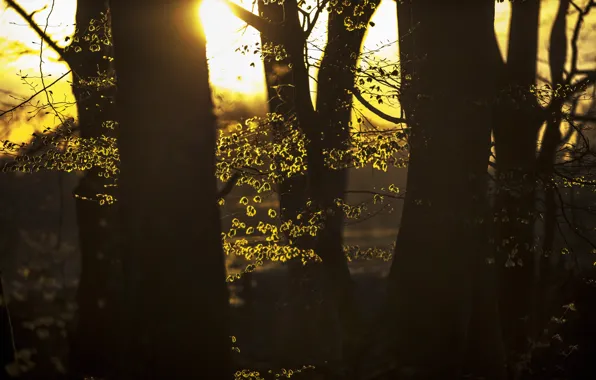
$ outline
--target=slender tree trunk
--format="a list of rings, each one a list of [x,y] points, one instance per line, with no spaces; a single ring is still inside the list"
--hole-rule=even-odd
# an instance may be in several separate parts
[[[228,325],[228,292],[225,281],[225,269],[220,237],[219,211],[216,203],[215,156],[215,123],[209,86],[204,36],[197,15],[197,3],[185,0],[144,2],[140,0],[111,3],[118,88],[117,108],[120,124],[118,141],[121,159],[119,194],[123,248],[132,269],[128,274],[128,331],[131,337],[128,352],[137,356],[127,359],[135,364],[127,378],[186,379],[226,379],[230,377]]]
[[[461,377],[474,303],[478,274],[489,272],[485,218],[488,205],[486,190],[486,175],[489,153],[491,121],[490,101],[494,95],[495,70],[493,25],[494,19],[494,1],[449,1],[427,0],[399,4],[399,24],[401,40],[403,87],[401,100],[411,127],[407,192],[390,275],[390,302],[393,307],[393,322],[396,332],[396,357],[400,366],[400,375],[410,378],[457,379]],[[416,28],[407,35],[410,26]],[[494,301],[490,307],[496,312]]]
[[[262,38],[263,43],[283,44],[291,57],[281,62],[266,62],[265,66],[269,89],[269,102],[271,111],[286,114],[286,120],[296,116],[300,127],[308,137],[308,172],[306,176],[299,176],[286,180],[279,186],[281,214],[284,220],[296,220],[296,216],[304,209],[309,198],[316,204],[315,208],[327,211],[322,228],[314,239],[307,238],[294,241],[303,249],[313,248],[323,259],[322,267],[302,267],[300,263],[290,264],[291,302],[300,309],[308,308],[311,314],[316,312],[317,307],[311,293],[315,290],[323,288],[324,305],[334,305],[325,314],[336,314],[340,324],[340,336],[345,356],[354,347],[356,312],[352,298],[352,281],[342,247],[343,213],[336,205],[335,199],[343,199],[347,178],[347,171],[328,169],[323,159],[323,150],[344,149],[349,139],[349,125],[352,99],[348,91],[354,87],[354,69],[364,34],[363,30],[348,32],[344,24],[344,17],[332,12],[329,16],[328,41],[319,73],[316,110],[312,107],[308,85],[308,78],[303,61],[303,43],[298,32],[286,34],[275,39]],[[292,313],[299,324],[305,324],[305,330],[296,329],[296,338],[290,346],[299,351],[315,351],[318,339],[305,331],[319,331],[319,335],[330,328],[324,328],[322,318],[308,317],[303,311]],[[274,22],[281,22],[285,15],[289,28],[297,26],[297,11],[295,2],[285,2],[285,9],[277,4],[259,4],[259,12],[266,18]],[[367,23],[375,9],[371,6],[366,8],[361,18]],[[352,14],[355,4],[345,9],[345,14]],[[294,69],[289,70],[289,63],[293,64]],[[295,87],[283,87],[290,84]]]
[[[298,366],[305,362],[311,362],[319,356],[322,345],[317,337],[321,334],[316,333],[320,320],[312,315],[315,306],[308,295],[312,292],[312,266],[303,267],[299,259],[288,263],[288,291],[287,298],[283,301],[280,323],[282,345],[278,351],[280,362],[292,366]],[[269,111],[282,115],[284,121],[271,126],[274,141],[281,144],[287,129],[292,127],[292,123],[296,123],[295,95],[293,85],[294,80],[289,57],[278,61],[270,57],[264,60],[264,64],[267,88]],[[307,201],[306,186],[307,188],[306,175],[295,175],[282,181],[277,186],[280,214],[282,222],[289,221],[298,222],[297,217],[304,209]],[[272,22],[281,23],[284,19],[284,8],[283,4],[258,2],[259,14]],[[272,44],[276,46],[283,46],[284,36],[267,36],[261,34],[261,45]],[[308,249],[304,238],[294,238],[293,246],[303,249]],[[290,236],[286,234],[286,239],[290,241]]]
[[[4,378],[9,376],[8,366],[15,362],[16,358],[15,354],[16,352],[14,339],[10,315],[7,303],[7,299],[5,295],[2,280],[2,275],[0,271],[0,348],[0,377]]]
[[[322,287],[324,303],[334,306],[324,314],[333,314],[339,321],[343,355],[346,360],[355,343],[357,315],[353,301],[352,281],[342,246],[343,212],[336,205],[336,199],[343,199],[347,178],[347,169],[336,170],[327,168],[323,158],[325,150],[344,149],[349,140],[352,97],[348,91],[354,87],[354,70],[365,30],[347,31],[344,22],[345,15],[352,15],[356,3],[346,8],[343,16],[333,12],[329,13],[328,41],[319,73],[316,110],[312,106],[308,89],[308,76],[303,64],[302,41],[295,37],[301,35],[289,33],[274,40],[262,39],[263,43],[267,42],[282,43],[291,56],[283,62],[266,62],[265,67],[269,86],[270,110],[283,113],[290,117],[296,116],[300,126],[308,138],[308,172],[306,177],[297,177],[284,181],[280,186],[280,203],[283,219],[295,219],[297,214],[304,209],[308,196],[315,204],[317,209],[325,209],[325,219],[315,239],[302,239],[296,242],[303,248],[313,248],[323,259],[322,267],[303,268],[300,264],[290,264],[290,278],[295,307],[302,308],[317,301],[305,299],[305,294]],[[285,14],[288,25],[297,25],[296,3],[286,1],[284,10],[279,4],[260,5],[259,11],[264,17],[274,22],[281,22]],[[313,344],[319,345],[310,334],[300,334],[299,342],[294,342],[293,347],[300,346],[304,349]],[[375,1],[364,9],[364,14],[359,17],[367,24],[379,1]],[[300,322],[312,325],[308,330],[317,330],[316,325],[324,324],[321,318],[303,317]],[[318,331],[330,330],[318,325]],[[311,313],[318,307],[310,305]],[[290,61],[295,69],[289,70]],[[282,87],[291,83],[295,87]],[[278,86],[274,92],[272,86]]]
[[[543,183],[545,203],[543,244],[539,262],[540,266],[538,284],[536,291],[536,308],[531,334],[535,339],[548,321],[550,308],[548,302],[553,300],[548,297],[550,288],[553,280],[558,274],[553,266],[551,257],[554,253],[554,248],[557,220],[558,203],[556,199],[557,185],[553,180],[553,170],[557,160],[557,153],[563,138],[561,134],[562,108],[565,100],[561,97],[553,98],[549,108],[550,117],[546,122],[546,127],[537,161],[537,170]],[[559,6],[550,36],[549,63],[551,75],[551,81],[554,88],[564,83],[563,73],[567,55],[566,17],[570,4],[570,0],[560,0]]]
[[[524,2],[513,2],[506,69],[500,87],[502,91],[497,107],[496,120],[494,132],[497,161],[497,177],[500,183],[495,204],[495,216],[497,220],[496,250],[498,267],[500,271],[500,307],[510,370],[518,365],[527,349],[534,302],[535,280],[535,251],[534,247],[535,195],[536,179],[535,175],[536,143],[539,129],[542,123],[539,106],[535,98],[529,91],[531,86],[535,84],[540,2],[535,0]]]
[[[355,69],[366,29],[347,30],[345,20],[348,15],[357,24],[360,20],[367,26],[379,2],[375,0],[368,2],[360,16],[354,18],[354,8],[363,2],[354,2],[347,6],[341,14],[330,12],[328,22],[328,39],[318,75],[318,80],[316,108],[321,128],[321,145],[323,150],[346,150],[350,140],[350,125],[352,113],[352,92],[355,85]],[[348,177],[348,169],[333,169],[324,164],[321,171],[323,180],[319,188],[313,193],[318,199],[319,206],[326,214],[324,229],[316,238],[315,251],[322,255],[330,297],[336,305],[340,327],[343,359],[353,364],[357,340],[362,337],[356,336],[362,328],[359,324],[359,313],[354,302],[354,286],[343,249],[343,238],[344,218],[343,211],[337,205],[337,199],[344,201]]]
[[[117,334],[114,323],[118,312],[117,289],[116,281],[119,271],[119,259],[114,237],[115,207],[100,205],[97,195],[110,192],[105,186],[108,182],[106,178],[102,177],[99,169],[93,167],[86,171],[76,190],[76,212],[79,231],[79,242],[81,254],[81,274],[77,293],[78,311],[78,323],[70,342],[70,365],[72,373],[78,376],[104,376],[113,370],[114,350]],[[77,101],[78,123],[81,139],[96,139],[96,145],[101,144],[100,136],[114,136],[114,130],[101,126],[104,122],[114,120],[113,101],[115,86],[101,85],[97,79],[102,75],[109,76],[112,72],[112,66],[109,59],[111,55],[107,30],[108,24],[103,24],[101,12],[106,18],[108,14],[108,1],[79,0],[77,4],[76,21],[77,29],[74,42],[70,46],[66,56],[73,73],[73,92]],[[76,46],[81,48],[80,52],[75,51]]]

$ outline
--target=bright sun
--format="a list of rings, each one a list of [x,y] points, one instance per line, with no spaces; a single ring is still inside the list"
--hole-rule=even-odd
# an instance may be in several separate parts
[[[217,0],[203,0],[199,8],[199,14],[204,30],[207,35],[209,40],[230,38],[232,30],[229,26],[231,24],[238,24],[238,20],[232,14],[229,8],[223,1]]]
[[[210,79],[212,86],[234,92],[246,94],[255,94],[263,91],[263,70],[257,56],[245,56],[235,50],[242,45],[251,45],[259,41],[259,35],[252,27],[243,32],[241,31],[246,24],[234,16],[226,4],[219,0],[204,0],[199,8],[199,16],[202,23],[207,42],[207,53],[209,61]]]

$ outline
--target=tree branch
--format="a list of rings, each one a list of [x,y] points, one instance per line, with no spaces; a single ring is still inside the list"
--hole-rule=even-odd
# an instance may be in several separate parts
[[[368,190],[347,190],[343,193],[362,194],[379,195],[385,197],[396,199],[404,199],[405,195],[400,195],[383,192],[379,192]]]
[[[217,196],[217,198],[225,198],[232,190],[241,176],[241,172],[237,171],[232,176],[225,184],[222,189],[218,191]]]
[[[44,87],[32,95],[27,99],[18,104],[11,108],[5,111],[1,111],[0,113],[0,117],[12,111],[13,111],[22,106],[30,101],[36,96],[41,93],[45,91],[55,84],[70,73],[71,73],[72,70],[68,70],[68,71],[48,85]]]
[[[406,123],[406,120],[403,118],[394,117],[386,114],[375,107],[363,98],[359,90],[355,89],[351,91],[351,92],[362,105],[367,109],[377,116],[389,122],[397,124]]]
[[[66,52],[55,43],[33,20],[33,16],[36,12],[35,11],[29,14],[17,3],[13,0],[6,0],[8,6],[17,12],[29,25],[38,35],[46,43],[55,51],[57,52],[62,60],[67,61],[66,56]]]
[[[311,23],[310,21],[308,27],[305,33],[305,38],[308,38],[312,32],[320,15],[325,9],[326,6],[329,1],[330,0],[323,0],[321,4],[317,6],[314,17],[313,18]]]
[[[582,9],[571,0],[570,3],[578,12],[578,18],[574,27],[571,41],[571,45],[572,53],[570,74],[567,80],[568,85],[573,78],[574,74],[577,72],[578,56],[578,43],[580,31],[584,21],[584,19],[588,14],[593,6],[596,2],[592,2],[587,4],[585,9]]]
[[[225,5],[229,7],[230,11],[237,17],[249,25],[257,30],[264,35],[269,38],[273,38],[277,35],[282,35],[281,32],[282,26],[279,24],[275,24],[245,9],[239,5],[234,3],[229,0],[222,0]]]
[[[571,114],[567,116],[567,118],[575,121],[586,122],[596,122],[596,115],[581,115]]]

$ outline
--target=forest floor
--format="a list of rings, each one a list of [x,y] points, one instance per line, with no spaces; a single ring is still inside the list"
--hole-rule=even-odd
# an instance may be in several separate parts
[[[230,286],[232,311],[231,334],[237,338],[236,345],[241,351],[234,354],[237,369],[247,369],[259,371],[266,378],[274,378],[275,373],[282,373],[283,369],[294,371],[300,367],[285,365],[279,354],[283,350],[285,330],[296,328],[285,325],[283,307],[287,284],[287,270],[283,264],[267,264],[248,277]],[[23,289],[13,288],[10,308],[17,348],[21,353],[25,363],[29,363],[28,372],[20,378],[31,379],[62,379],[68,351],[67,333],[72,326],[61,321],[73,320],[76,308],[74,302],[76,287],[74,282],[55,292],[29,290],[27,299],[19,300],[19,294]],[[566,315],[566,323],[553,327],[549,334],[553,336],[548,346],[537,350],[532,366],[534,373],[526,379],[596,379],[596,366],[592,363],[596,355],[596,276],[592,275],[578,287],[574,310]],[[390,263],[378,260],[352,262],[350,268],[356,285],[355,294],[356,302],[364,318],[364,326],[372,326],[378,335],[383,333],[383,327],[375,319],[385,298],[385,278],[388,272]],[[390,362],[383,355],[383,347],[373,347],[367,354],[363,370],[364,378],[373,379],[372,375],[390,369]],[[317,380],[335,378],[324,368],[305,370],[292,378]],[[251,284],[250,299],[243,299],[246,295],[242,288],[242,284]],[[267,375],[270,369],[273,375]]]
[[[47,284],[40,288],[38,279],[31,278],[11,282],[9,286],[11,302],[9,306],[17,349],[26,368],[20,378],[31,379],[64,379],[63,373],[67,365],[68,349],[68,332],[72,330],[76,309],[75,299],[76,291],[76,281],[72,280],[65,284]],[[283,306],[287,285],[287,270],[285,264],[271,263],[263,266],[245,278],[230,285],[232,319],[231,332],[237,339],[236,346],[240,349],[240,353],[233,353],[237,368],[257,370],[266,376],[267,371],[281,372],[284,364],[279,361],[280,337],[284,335],[282,329],[292,329],[292,326],[283,326]],[[384,279],[389,269],[389,263],[379,260],[352,262],[350,266],[356,285],[356,301],[366,318],[372,321],[382,303],[384,294]],[[294,377],[308,379],[321,378],[306,370],[303,375]],[[243,292],[243,285],[251,284],[250,299],[243,299],[248,293]],[[227,265],[233,267],[235,263],[230,258]],[[230,273],[238,269],[229,269]]]

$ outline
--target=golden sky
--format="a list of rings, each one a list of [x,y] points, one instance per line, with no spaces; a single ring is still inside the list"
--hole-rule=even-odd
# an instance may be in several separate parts
[[[209,59],[211,83],[216,94],[216,103],[223,97],[225,104],[220,104],[225,110],[240,104],[257,112],[265,111],[265,88],[262,64],[258,56],[253,54],[243,55],[235,50],[243,45],[253,46],[260,40],[256,31],[231,15],[227,9],[216,0],[206,0],[197,16],[202,18],[208,43],[207,47]],[[39,77],[39,62],[40,40],[33,30],[11,9],[7,9],[6,4],[0,0],[0,110],[8,108],[6,104],[17,103],[9,94],[28,98],[33,92],[31,85],[39,85],[39,79],[27,79],[27,83],[20,77],[26,74],[30,77]],[[397,24],[394,0],[382,0],[373,18],[376,27],[369,28],[364,45],[364,49],[373,49],[384,43],[397,40]],[[56,2],[47,27],[48,34],[62,46],[66,45],[65,38],[72,34],[76,0],[61,0]],[[33,131],[58,124],[52,117],[35,117],[29,121],[25,116],[10,122],[5,118],[0,123],[1,138],[8,138],[14,141],[24,141]],[[550,30],[559,0],[543,0],[539,38],[539,74],[545,77],[549,76],[547,61]],[[593,69],[596,64],[596,11],[593,11],[585,25],[579,47],[581,52],[580,64]],[[57,54],[45,45],[42,68],[44,75],[52,75],[47,79],[50,83],[68,70],[65,63],[57,61]],[[507,42],[510,4],[505,2],[496,4],[497,15],[495,25],[500,46],[505,47]],[[49,6],[35,15],[35,21],[44,28],[49,12],[50,0],[20,0],[21,6],[29,12]],[[73,102],[68,77],[53,87],[54,97],[60,101]],[[324,46],[326,17],[320,17],[311,39],[313,44],[320,47]],[[397,57],[397,45],[393,44],[377,53],[381,57],[392,59]],[[571,35],[577,14],[568,15],[568,35]],[[400,111],[385,105],[379,108],[388,113],[398,115]],[[252,0],[234,0],[248,9],[252,9]],[[315,49],[309,49],[313,59],[320,58],[320,53]],[[69,109],[71,114],[75,113],[74,106]],[[578,5],[586,1],[579,0]]]

